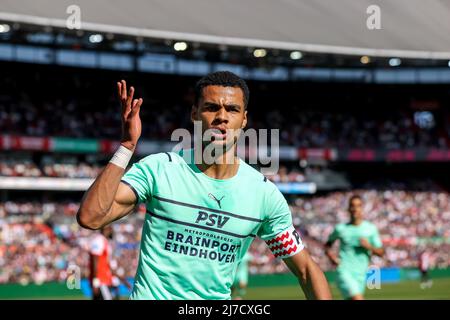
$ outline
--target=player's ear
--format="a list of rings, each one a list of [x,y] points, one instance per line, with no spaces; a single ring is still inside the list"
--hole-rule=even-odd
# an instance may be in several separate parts
[[[244,115],[242,124],[241,128],[244,129],[247,125],[247,110],[244,110]]]
[[[191,112],[191,121],[193,122],[197,120],[198,120],[198,109],[196,105],[192,105]]]

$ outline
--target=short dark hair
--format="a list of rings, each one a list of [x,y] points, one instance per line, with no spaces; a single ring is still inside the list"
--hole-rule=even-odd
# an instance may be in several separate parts
[[[362,197],[360,195],[356,194],[352,195],[349,199],[349,204],[350,206],[353,201],[354,200],[358,200],[362,201]]]
[[[249,89],[245,81],[235,74],[231,72],[227,71],[218,71],[209,74],[205,76],[198,81],[195,86],[195,105],[198,106],[198,103],[203,93],[203,88],[213,85],[219,86],[230,87],[239,87],[243,91],[244,99],[244,106],[246,110],[249,100]]]

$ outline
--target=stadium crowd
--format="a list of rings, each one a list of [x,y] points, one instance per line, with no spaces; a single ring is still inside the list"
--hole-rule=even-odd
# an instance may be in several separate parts
[[[252,83],[251,87],[262,86],[253,91],[247,128],[264,129],[280,129],[281,144],[302,147],[371,147],[404,148],[425,146],[429,147],[446,148],[450,146],[450,111],[445,108],[429,111],[427,116],[418,122],[409,101],[398,101],[395,108],[389,108],[392,98],[389,94],[381,95],[376,90],[364,92],[365,99],[360,101],[358,96],[350,98],[337,89],[332,95],[333,87],[328,88],[328,95],[318,95],[308,88],[298,89],[295,84],[279,87],[275,84],[260,84]],[[0,83],[0,132],[14,135],[109,139],[117,140],[120,136],[121,122],[117,98],[115,94],[115,83],[108,81],[100,74],[85,73],[72,70],[60,78],[60,69],[24,69],[25,77],[20,76],[21,68],[6,69]],[[191,128],[190,109],[194,101],[193,88],[194,80],[159,76],[142,79],[128,79],[136,88],[137,94],[145,99],[141,114],[143,125],[142,139],[153,140],[168,140],[175,128]],[[44,83],[53,89],[44,92],[34,89],[37,83]],[[336,104],[341,104],[338,110],[331,108]],[[297,95],[299,91],[303,92],[301,101]],[[173,86],[174,81],[180,81],[179,86]]]
[[[38,202],[30,203],[25,202],[19,203],[7,202],[0,204],[0,283],[8,283],[15,282],[24,284],[31,283],[40,283],[50,281],[66,281],[69,266],[77,266],[82,276],[87,278],[89,267],[89,244],[94,232],[79,227],[75,221],[75,214],[79,205],[71,202],[63,203],[46,203],[42,205]],[[137,212],[122,223],[114,225],[115,233],[114,241],[112,241],[113,253],[110,261],[117,274],[130,276],[134,274],[137,267],[137,256],[140,233],[145,210],[138,208]]]
[[[39,165],[39,164],[30,160],[9,159],[5,161],[0,158],[0,176],[17,177],[52,177],[75,178],[96,178],[104,166],[98,163],[90,163],[90,164],[82,162],[78,163],[55,163]],[[266,176],[268,179],[274,182],[304,182],[306,178],[305,174],[301,170],[289,168],[285,166],[281,165],[279,169],[275,174]]]
[[[80,228],[74,218],[78,207],[77,203],[68,201],[63,203],[15,202],[9,201],[0,204],[0,283],[15,282],[23,283],[53,281],[65,281],[69,264],[79,265],[83,276],[87,276],[88,266],[87,244],[94,232]],[[365,217],[376,224],[380,231],[381,237],[386,249],[386,255],[383,259],[374,257],[372,263],[378,266],[417,267],[418,256],[424,249],[431,253],[433,267],[443,268],[450,266],[450,205],[449,194],[444,192],[430,192],[361,190],[357,192],[363,197]],[[347,204],[350,192],[335,192],[324,195],[308,197],[299,197],[290,202],[294,224],[300,232],[313,257],[325,271],[334,269],[324,254],[323,246],[336,223],[348,221]],[[145,215],[145,207],[139,206],[136,213],[114,225],[113,255],[112,262],[117,273],[132,277],[136,271],[141,228]],[[275,259],[263,241],[256,239],[250,248],[253,258],[250,264],[250,273],[268,273],[287,272],[286,265]]]
[[[48,163],[35,161],[31,159],[24,159],[9,157],[8,158],[0,157],[0,176],[19,177],[50,177],[73,178],[95,178],[100,173],[102,166],[97,163],[90,163],[71,161],[52,162]]]
[[[384,119],[367,118],[363,115],[351,113],[333,113],[313,111],[297,111],[296,107],[284,106],[282,112],[276,109],[266,113],[256,113],[250,115],[248,128],[261,129],[280,129],[280,144],[308,148],[335,148],[352,146],[361,148],[372,147],[400,148],[427,147],[446,148],[450,146],[450,130],[443,128],[420,129],[413,121],[413,112],[396,114]],[[0,132],[7,132],[13,134],[32,136],[48,136],[97,138],[117,139],[120,135],[120,115],[111,108],[100,111],[91,110],[77,113],[77,107],[71,103],[67,107],[55,102],[40,108],[31,104],[25,104],[18,106],[14,106],[14,110],[7,108],[0,103]],[[142,139],[153,140],[169,140],[173,131],[178,128],[191,128],[192,124],[186,118],[189,113],[180,106],[174,106],[170,108],[159,108],[155,104],[142,111],[143,122],[152,125],[144,125]]]

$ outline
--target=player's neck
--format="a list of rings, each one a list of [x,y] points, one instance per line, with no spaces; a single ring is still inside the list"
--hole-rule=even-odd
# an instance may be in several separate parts
[[[228,179],[233,177],[237,174],[239,167],[239,158],[235,154],[234,149],[232,148],[222,155],[218,156],[212,164],[205,163],[205,161],[197,165],[198,169],[211,178],[216,179],[221,179],[219,180]]]
[[[356,220],[351,220],[350,224],[351,222],[351,224],[356,226],[360,225],[363,221],[363,219],[354,219]]]

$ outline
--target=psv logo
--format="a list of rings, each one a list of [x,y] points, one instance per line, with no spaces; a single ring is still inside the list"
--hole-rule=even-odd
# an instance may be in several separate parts
[[[204,211],[199,211],[195,223],[199,224],[203,224],[209,226],[216,226],[219,228],[223,228],[224,225],[228,222],[230,218],[229,217],[225,217],[217,214],[210,214]]]

